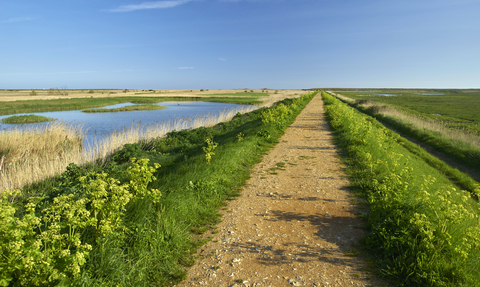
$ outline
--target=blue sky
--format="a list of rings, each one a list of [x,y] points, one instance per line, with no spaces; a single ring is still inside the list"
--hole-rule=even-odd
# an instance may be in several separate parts
[[[431,88],[480,88],[480,0],[403,0],[399,1],[343,0],[173,0],[167,1],[113,0],[3,0],[0,7],[0,89],[69,87],[74,88],[184,89],[247,88],[376,87]]]

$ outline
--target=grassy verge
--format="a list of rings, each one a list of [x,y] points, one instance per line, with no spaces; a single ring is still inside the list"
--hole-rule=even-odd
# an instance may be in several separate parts
[[[366,90],[362,91],[338,91],[343,95],[350,97],[356,100],[368,100],[395,106],[404,110],[415,113],[423,117],[443,122],[446,126],[457,128],[463,128],[480,133],[480,115],[477,108],[480,104],[480,90],[471,89],[471,90],[441,90],[384,90],[370,91]],[[387,94],[393,96],[380,96]]]
[[[82,110],[82,112],[87,113],[96,113],[115,112],[134,111],[153,110],[157,110],[166,108],[165,106],[159,105],[136,105],[132,106],[128,106],[119,108],[109,109],[90,109]]]
[[[399,285],[428,286],[479,286],[478,277],[480,246],[479,204],[471,198],[468,192],[456,189],[449,180],[418,157],[414,155],[397,142],[400,136],[385,128],[371,117],[362,114],[330,95],[323,93],[326,112],[331,125],[336,131],[336,139],[344,154],[344,158],[353,187],[369,201],[370,212],[364,214],[370,229],[370,234],[366,240],[367,247],[370,249],[381,272]],[[476,193],[480,192],[477,186]]]
[[[374,116],[381,121],[390,126],[399,132],[437,150],[442,153],[451,157],[457,161],[466,165],[474,169],[478,172],[480,172],[479,161],[480,163],[480,146],[465,142],[458,138],[448,136],[443,133],[423,128],[411,123],[387,115],[383,115],[379,113],[375,113],[373,110],[363,109],[365,112]]]
[[[149,104],[170,101],[195,101],[218,102],[249,105],[260,104],[261,102],[254,98],[242,97],[109,97],[107,98],[81,98],[63,99],[41,100],[31,100],[21,101],[3,102],[0,108],[0,115],[35,112],[57,111],[68,110],[80,110],[92,108],[96,108],[111,105],[130,102],[136,104]]]
[[[348,101],[348,104],[362,112],[371,116],[390,127],[403,136],[414,139],[426,146],[432,147],[437,151],[447,156],[451,160],[467,166],[470,174],[480,174],[480,147],[474,143],[462,140],[462,134],[455,136],[459,132],[448,131],[440,132],[438,126],[434,125],[434,130],[431,129],[432,125],[425,123],[420,119],[402,113],[391,108],[383,107],[379,107],[361,100],[359,101]],[[400,136],[399,142],[411,152],[420,157],[426,162],[446,176],[454,183],[461,188],[469,191],[478,198],[479,195],[474,193],[477,184],[475,180],[465,172],[462,172],[427,152],[422,148]]]
[[[0,121],[5,124],[20,124],[33,123],[48,122],[54,120],[53,118],[35,115],[22,115],[18,116],[13,116],[5,118],[4,118]]]
[[[186,273],[185,267],[195,263],[195,249],[205,242],[197,240],[195,235],[206,232],[220,220],[219,208],[238,195],[240,188],[249,176],[250,169],[276,141],[315,94],[311,94],[297,99],[288,99],[271,108],[262,108],[244,115],[238,114],[231,120],[212,127],[170,132],[164,137],[128,145],[111,156],[106,166],[88,165],[82,166],[70,165],[60,178],[48,180],[27,186],[20,192],[2,192],[0,223],[4,233],[0,242],[3,254],[0,260],[0,282],[21,285],[69,284],[91,286],[115,285],[136,286],[161,286],[172,285],[183,279]]]

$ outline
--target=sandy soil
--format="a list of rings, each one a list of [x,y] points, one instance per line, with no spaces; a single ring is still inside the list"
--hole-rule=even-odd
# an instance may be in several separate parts
[[[279,144],[269,152],[253,170],[251,177],[244,188],[241,197],[230,203],[217,229],[204,236],[213,236],[213,240],[202,247],[198,252],[199,260],[189,271],[188,279],[177,286],[383,286],[387,284],[372,275],[371,266],[367,264],[359,247],[359,240],[365,237],[364,222],[355,216],[360,210],[350,202],[354,199],[346,187],[349,183],[342,171],[343,166],[339,160],[336,148],[332,141],[332,135],[324,116],[322,99],[317,95],[302,112],[292,126],[287,129]]]

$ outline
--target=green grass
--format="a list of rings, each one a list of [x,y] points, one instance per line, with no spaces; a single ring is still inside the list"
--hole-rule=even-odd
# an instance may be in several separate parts
[[[352,102],[351,106],[364,113],[371,115],[381,122],[387,125],[403,136],[413,139],[425,145],[430,147],[444,155],[451,161],[467,166],[468,170],[461,172],[435,157],[431,155],[421,148],[407,140],[402,140],[405,147],[417,155],[421,157],[433,167],[440,171],[454,182],[461,188],[473,192],[475,183],[471,176],[467,175],[465,172],[472,174],[480,174],[480,152],[478,147],[444,135],[442,133],[418,127],[414,124],[408,123],[394,117],[376,112],[375,108],[365,108],[358,104]]]
[[[53,118],[35,115],[22,115],[18,116],[12,116],[5,118],[4,118],[0,121],[5,124],[20,124],[35,123],[46,122],[54,120]]]
[[[480,90],[386,90],[343,91],[335,91],[341,94],[357,100],[361,99],[366,100],[371,100],[380,103],[390,104],[421,115],[430,118],[441,121],[449,126],[457,128],[466,128],[480,133]],[[392,94],[398,96],[382,96],[379,94]]]
[[[30,100],[20,101],[2,102],[0,109],[0,115],[14,114],[19,113],[42,112],[51,111],[74,110],[79,110],[102,107],[121,103],[148,104],[163,102],[180,101],[195,101],[218,102],[249,105],[252,104],[260,104],[261,102],[253,98],[237,97],[185,97],[110,97],[108,98],[82,98],[62,99],[40,100]]]
[[[159,105],[136,105],[132,106],[128,106],[119,108],[109,109],[92,109],[82,110],[82,112],[89,113],[96,113],[115,112],[134,111],[153,110],[157,110],[166,108],[165,106]]]
[[[479,204],[465,191],[458,190],[442,173],[404,147],[398,135],[384,127],[373,118],[358,112],[330,95],[323,93],[326,113],[331,125],[334,130],[337,143],[342,150],[343,160],[349,166],[346,170],[352,184],[352,188],[368,200],[370,211],[361,215],[367,220],[370,232],[365,242],[372,255],[381,274],[387,277],[400,286],[480,286],[478,279],[480,248]]]
[[[85,186],[78,182],[78,178],[94,171],[98,173],[103,172],[123,183],[129,183],[126,172],[132,158],[147,158],[151,164],[157,163],[162,166],[153,174],[157,179],[149,184],[149,188],[158,189],[162,194],[158,202],[144,199],[128,203],[122,217],[122,229],[117,230],[121,236],[101,238],[101,243],[94,244],[87,261],[82,265],[80,277],[68,278],[66,283],[74,285],[95,286],[105,285],[144,286],[171,286],[185,278],[186,268],[195,262],[196,249],[211,238],[199,239],[198,235],[212,229],[221,220],[219,210],[225,206],[225,201],[234,199],[240,194],[241,188],[249,177],[251,168],[260,161],[262,156],[277,143],[285,128],[290,124],[314,95],[310,95],[295,99],[287,99],[281,102],[293,113],[282,116],[282,125],[275,123],[266,124],[262,122],[262,113],[271,108],[263,108],[244,115],[237,114],[230,122],[221,123],[214,127],[170,132],[166,137],[147,142],[125,145],[124,148],[111,156],[107,165],[102,167],[94,164],[80,167],[72,165],[60,178],[50,179],[23,188],[23,196],[17,197],[14,204],[19,208],[15,215],[21,218],[24,213],[25,204],[39,196],[43,198],[36,213],[41,214],[43,209],[53,204],[57,198],[67,194],[80,199],[79,189]],[[212,139],[218,145],[213,151],[211,163],[207,164],[206,152],[203,148],[207,146],[205,139]],[[240,133],[244,136],[241,141],[237,137]],[[22,273],[18,272],[12,275],[17,276]]]

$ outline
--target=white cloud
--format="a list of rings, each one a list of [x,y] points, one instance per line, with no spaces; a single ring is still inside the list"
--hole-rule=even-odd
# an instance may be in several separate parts
[[[168,1],[164,1],[144,2],[139,4],[123,5],[120,6],[114,9],[107,10],[107,11],[112,12],[129,12],[138,10],[155,9],[159,9],[170,8],[184,4],[192,1],[194,0],[172,0]]]
[[[34,19],[35,18],[29,17],[17,17],[15,18],[11,18],[6,20],[0,21],[3,23],[12,23],[21,22],[30,21]]]
[[[178,67],[178,69],[183,69],[181,70],[186,69],[194,69],[194,67]]]
[[[227,61],[225,58],[219,57],[218,60],[223,61]]]

